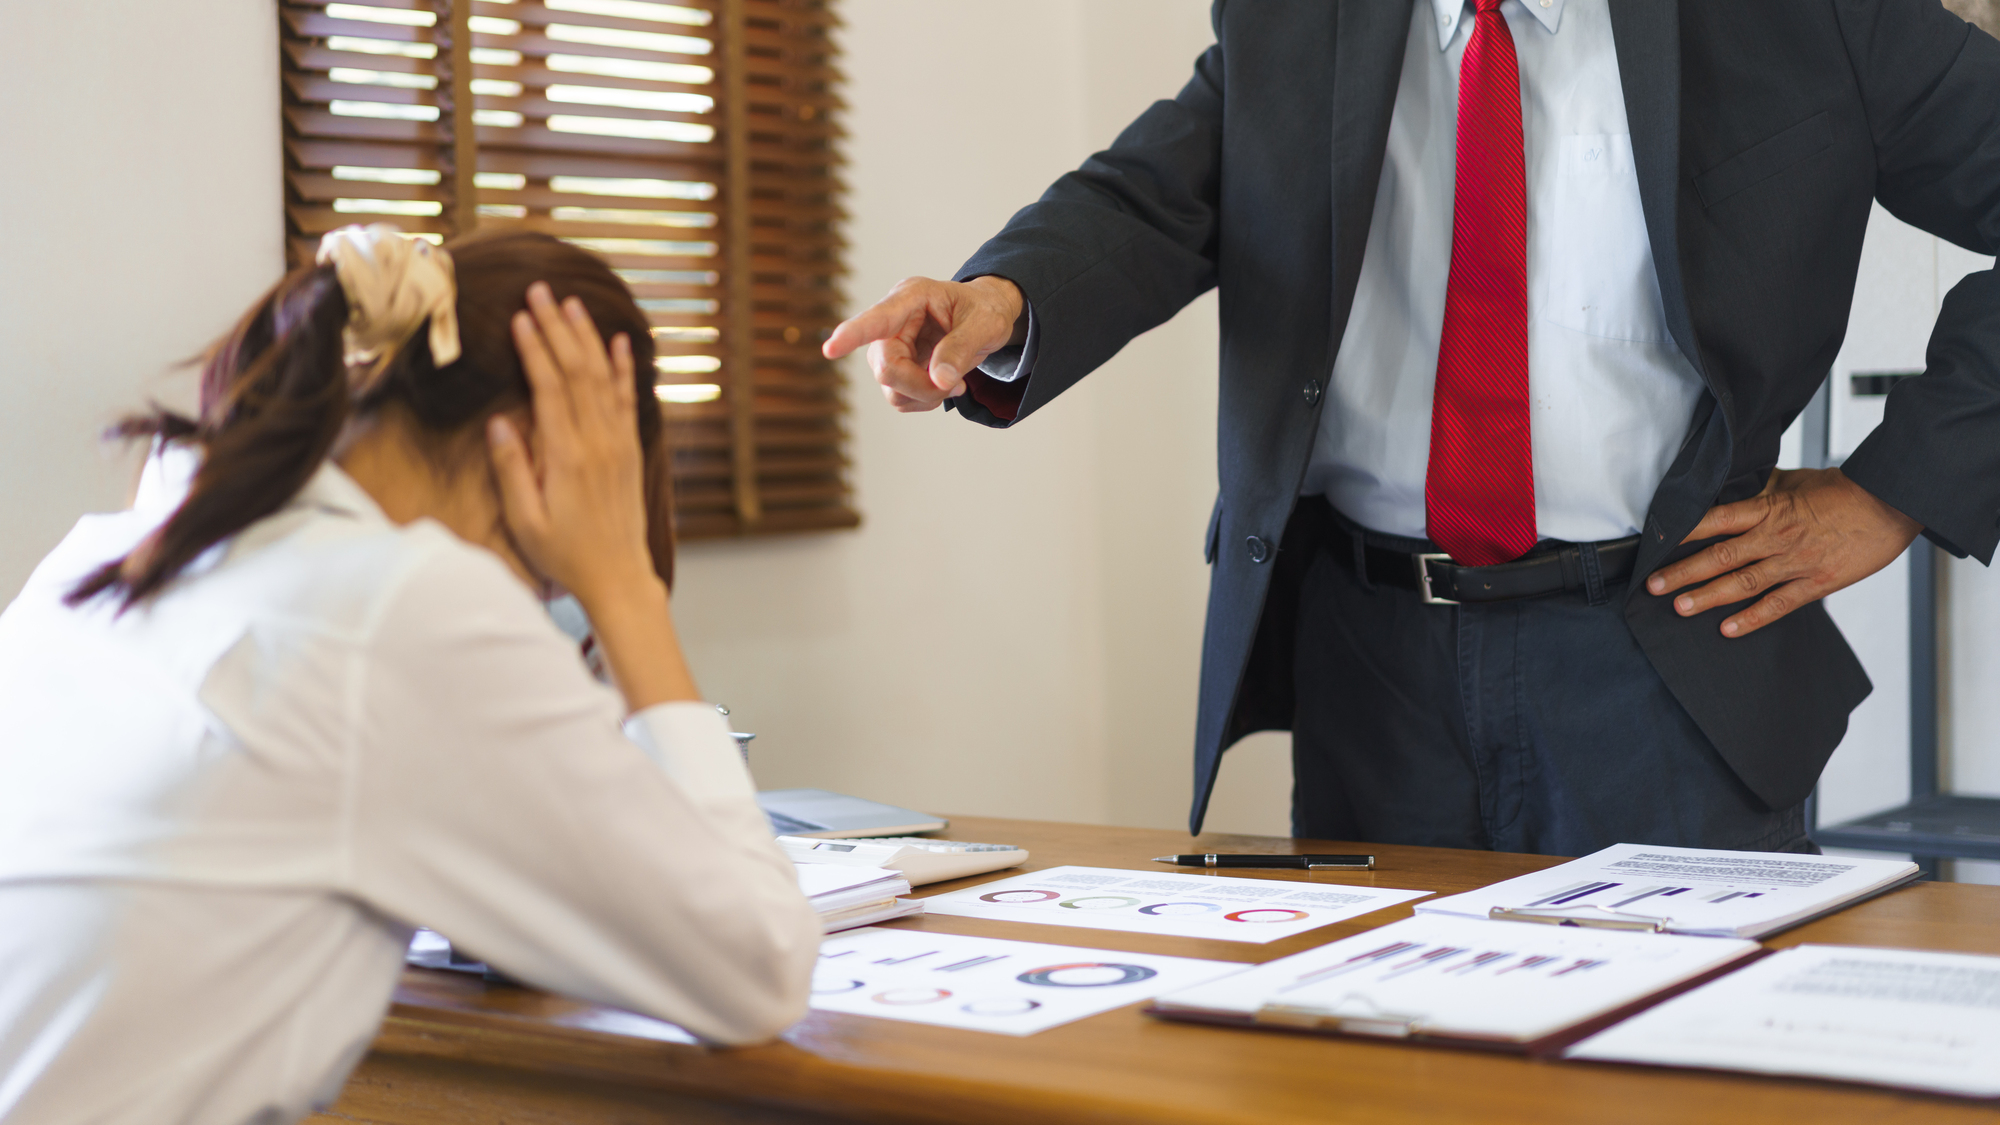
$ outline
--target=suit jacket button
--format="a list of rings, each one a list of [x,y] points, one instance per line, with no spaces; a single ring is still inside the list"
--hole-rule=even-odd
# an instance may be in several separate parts
[[[1317,405],[1322,393],[1321,385],[1314,379],[1308,382],[1304,388],[1303,392],[1306,404],[1309,408]]]
[[[1254,535],[1246,538],[1246,546],[1251,560],[1255,563],[1262,563],[1269,557],[1269,548],[1265,541]]]

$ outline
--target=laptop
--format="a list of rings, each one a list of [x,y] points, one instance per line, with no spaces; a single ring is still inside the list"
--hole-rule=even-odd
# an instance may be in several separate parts
[[[943,830],[949,821],[921,812],[818,789],[802,788],[759,792],[758,800],[772,825],[774,834],[834,839],[872,837],[905,836]]]

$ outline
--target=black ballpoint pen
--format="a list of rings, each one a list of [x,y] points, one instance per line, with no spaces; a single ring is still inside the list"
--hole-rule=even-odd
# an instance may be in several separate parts
[[[1373,855],[1345,854],[1266,855],[1233,853],[1206,853],[1155,857],[1153,862],[1167,863],[1185,867],[1228,868],[1324,869],[1372,869],[1376,863]]]

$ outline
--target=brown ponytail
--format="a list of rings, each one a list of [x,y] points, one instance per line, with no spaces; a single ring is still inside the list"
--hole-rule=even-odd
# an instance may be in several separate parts
[[[300,268],[278,282],[204,358],[198,421],[160,409],[125,419],[112,431],[119,436],[198,443],[204,459],[181,506],[128,556],[105,563],[77,584],[64,600],[74,606],[109,592],[127,609],[156,594],[206,551],[285,506],[325,461],[349,421],[395,406],[405,410],[441,451],[493,413],[526,404],[530,393],[507,327],[533,281],[547,281],[557,298],[579,297],[605,339],[623,333],[631,339],[639,399],[639,438],[646,461],[649,542],[656,572],[671,585],[673,566],[671,485],[659,411],[651,408],[654,350],[648,322],[624,284],[601,259],[548,235],[516,230],[483,232],[447,245],[454,259],[462,356],[444,369],[434,366],[422,325],[367,394],[352,398],[343,359],[342,330],[348,319],[348,306],[332,266]]]
[[[331,266],[298,271],[281,280],[208,355],[204,366],[202,419],[198,422],[161,410],[125,419],[115,430],[120,436],[199,441],[207,451],[186,499],[133,553],[97,568],[70,592],[65,602],[75,606],[108,591],[117,593],[127,608],[151,596],[207,549],[282,507],[304,484],[325,457],[349,417],[341,335],[349,308]]]

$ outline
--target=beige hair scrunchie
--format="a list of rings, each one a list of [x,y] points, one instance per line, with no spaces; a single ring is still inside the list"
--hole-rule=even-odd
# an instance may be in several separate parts
[[[459,359],[461,346],[455,312],[456,286],[451,255],[427,241],[405,235],[390,224],[343,227],[324,235],[316,256],[316,264],[332,263],[349,305],[349,320],[343,332],[344,358],[356,383],[355,392],[365,391],[387,368],[390,360],[424,320],[429,317],[429,343],[434,364],[441,368]]]

